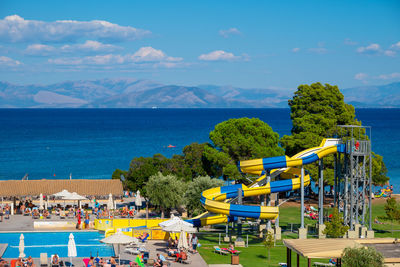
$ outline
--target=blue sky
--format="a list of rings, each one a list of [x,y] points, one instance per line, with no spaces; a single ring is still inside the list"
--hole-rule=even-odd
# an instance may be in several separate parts
[[[125,77],[149,79],[168,84],[194,85],[203,84],[230,85],[248,88],[273,88],[292,91],[300,84],[317,82],[336,84],[343,88],[368,84],[384,84],[400,80],[400,1],[176,1],[13,1],[1,0],[0,5],[0,80],[20,84],[38,83],[46,84],[68,80],[95,79]]]

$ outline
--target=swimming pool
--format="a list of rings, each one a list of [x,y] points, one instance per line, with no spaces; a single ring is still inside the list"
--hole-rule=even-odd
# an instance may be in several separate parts
[[[35,258],[39,258],[41,253],[47,253],[48,255],[57,254],[61,257],[68,257],[68,247],[69,235],[71,232],[23,232],[24,237],[25,247],[24,253],[28,256],[31,256]],[[77,249],[77,257],[89,257],[90,255],[94,256],[107,257],[114,255],[114,251],[111,245],[100,243],[100,240],[105,236],[97,232],[72,232],[73,233]],[[20,233],[0,233],[0,243],[8,243],[8,246],[2,258],[17,258],[19,254],[19,248],[18,250]]]

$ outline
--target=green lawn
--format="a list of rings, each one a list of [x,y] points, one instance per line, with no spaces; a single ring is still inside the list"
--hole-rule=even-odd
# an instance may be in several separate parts
[[[286,262],[286,247],[284,246],[282,241],[277,241],[275,247],[271,249],[270,254],[271,255],[270,264],[268,264],[267,253],[267,249],[263,246],[262,241],[249,228],[244,227],[243,233],[244,239],[248,233],[249,237],[249,247],[245,248],[237,248],[241,251],[240,258],[240,262],[244,267],[269,266],[279,266],[278,262]],[[199,236],[199,241],[201,244],[199,251],[205,261],[209,264],[225,264],[230,263],[231,259],[230,256],[216,254],[213,247],[218,244],[218,233],[201,233]],[[294,224],[295,229],[300,223],[299,208],[295,207],[282,207],[280,210],[280,227],[290,229],[290,224]],[[392,237],[391,228],[391,223],[383,220],[384,219],[378,219],[385,224],[373,224],[373,228],[375,231],[375,237]],[[384,208],[384,204],[375,204],[373,207],[373,218],[385,215]],[[281,234],[284,239],[297,238],[297,234],[288,232],[286,232]],[[399,230],[398,232],[394,232],[393,237],[400,237],[400,223],[394,223],[393,228],[395,230]],[[306,218],[304,223],[314,227],[317,222]],[[307,266],[306,259],[300,257],[300,266]],[[223,239],[224,233],[221,233],[221,243],[220,247],[227,247],[229,243],[222,243]],[[296,260],[296,254],[292,253],[292,263],[295,264]],[[328,262],[325,260],[317,259],[318,262]],[[315,237],[309,234],[309,238],[315,238]],[[225,229],[225,228],[220,227],[221,232]]]
[[[268,266],[279,266],[278,262],[286,262],[286,248],[284,246],[282,241],[278,241],[275,247],[270,250],[270,264],[268,264],[267,249],[261,244],[262,240],[255,238],[253,236],[249,238],[249,247],[245,248],[236,248],[241,251],[240,256],[240,263],[245,267]],[[228,255],[221,255],[213,252],[214,250],[213,246],[218,244],[218,234],[202,234],[199,238],[202,245],[199,249],[199,251],[204,260],[209,264],[231,264],[231,257]],[[300,257],[301,266],[307,266],[306,259]],[[296,263],[296,257],[295,253],[292,253],[292,263]],[[293,234],[283,237],[286,238],[295,238],[298,236]],[[228,243],[221,243],[221,247],[227,247]],[[327,262],[327,260],[315,260],[321,262]]]

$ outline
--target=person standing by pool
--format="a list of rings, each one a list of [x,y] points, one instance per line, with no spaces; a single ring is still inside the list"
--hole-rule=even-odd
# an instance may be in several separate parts
[[[78,229],[80,229],[81,219],[81,212],[80,214],[79,210],[78,208],[77,217],[77,222],[76,229],[80,230]]]
[[[192,245],[193,253],[197,253],[197,249],[198,239],[196,235],[194,234],[193,234],[191,242],[192,242]]]
[[[85,222],[84,220],[85,224],[85,229],[88,229],[89,227],[89,215],[87,211],[86,210],[85,217]]]

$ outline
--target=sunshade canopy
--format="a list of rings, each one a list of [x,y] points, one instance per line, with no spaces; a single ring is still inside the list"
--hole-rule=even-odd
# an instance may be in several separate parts
[[[163,231],[170,232],[174,232],[176,233],[181,232],[194,233],[197,231],[193,226],[193,225],[189,223],[182,220],[183,219],[178,218],[180,220],[173,219],[171,219],[175,221],[171,223],[164,227],[162,227]],[[178,217],[174,217],[176,218]]]
[[[69,195],[62,198],[64,200],[86,200],[87,198],[78,194],[75,192],[74,192]]]
[[[364,239],[345,239],[341,238],[339,239],[288,239],[284,240],[284,245],[288,248],[294,251],[298,254],[304,257],[309,258],[340,258],[343,252],[346,247],[355,247],[369,244],[380,243],[393,243],[394,239],[392,238],[386,238]]]
[[[60,192],[58,192],[52,195],[52,196],[59,197],[66,197],[70,195],[72,193],[65,189]]]
[[[118,229],[118,230],[116,233],[101,240],[100,241],[100,242],[108,244],[128,244],[134,242],[138,241],[137,240],[136,238],[128,236],[124,234]]]

